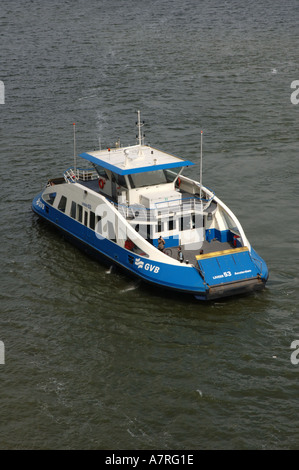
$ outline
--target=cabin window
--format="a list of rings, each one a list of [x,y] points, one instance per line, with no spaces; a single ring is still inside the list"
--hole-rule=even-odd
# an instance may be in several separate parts
[[[199,214],[192,214],[191,218],[192,222],[191,223],[191,228],[196,229],[194,228],[199,228],[204,227],[204,219],[205,219],[203,215]]]
[[[180,231],[187,230],[189,230],[191,228],[190,219],[190,215],[181,217],[179,222],[180,226]]]
[[[77,220],[82,223],[82,218],[83,210],[82,206],[78,204],[77,207]]]
[[[67,199],[65,196],[61,196],[61,197],[60,201],[58,205],[58,209],[63,212],[65,212],[66,207]]]
[[[95,169],[100,177],[107,179],[108,179],[108,176],[104,168],[101,167],[97,165],[94,165]]]
[[[113,222],[108,221],[107,223],[108,227],[108,239],[111,241],[116,242],[116,236],[114,226],[112,223]]]
[[[89,227],[93,230],[95,230],[95,213],[91,211],[90,214],[89,223]]]
[[[122,175],[117,174],[112,172],[112,181],[116,182],[117,185],[127,188],[127,184],[124,176]]]
[[[173,218],[174,217],[170,217],[169,219],[168,226],[168,230],[171,231],[175,229],[175,222]]]
[[[50,204],[51,205],[53,205],[56,195],[56,192],[52,193],[50,193],[43,196],[44,200]]]
[[[158,223],[156,227],[156,232],[159,233],[163,231],[163,222],[160,220],[158,220]]]
[[[140,223],[142,224],[136,224],[135,229],[135,231],[139,233],[141,236],[149,241],[151,240],[153,236],[154,226],[153,226],[150,224]]]
[[[96,227],[95,229],[97,233],[102,233],[102,223],[101,221],[102,217],[97,215],[96,218]]]
[[[193,230],[196,226],[195,218],[195,214],[192,214],[192,226],[191,224],[192,228]]]
[[[88,213],[86,210],[84,213],[84,225],[87,226],[88,224]]]
[[[56,193],[51,193],[49,196],[49,201],[48,201],[52,206],[56,197]]]
[[[165,174],[163,170],[155,170],[157,171],[152,171],[140,173],[137,173],[129,175],[130,184],[132,188],[148,186],[162,184],[167,183],[167,180]]]
[[[73,200],[71,204],[70,216],[75,219],[76,217],[76,204]]]

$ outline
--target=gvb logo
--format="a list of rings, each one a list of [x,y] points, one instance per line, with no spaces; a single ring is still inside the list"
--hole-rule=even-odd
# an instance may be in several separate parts
[[[299,351],[299,340],[294,340],[291,344],[291,349],[295,349],[294,350],[291,355],[290,360],[291,358],[291,363],[294,365],[298,365],[299,363],[299,357],[298,359]]]
[[[0,104],[5,104],[5,87],[3,81],[0,80]]]
[[[0,365],[3,364],[5,364],[5,349],[3,341],[0,341]]]

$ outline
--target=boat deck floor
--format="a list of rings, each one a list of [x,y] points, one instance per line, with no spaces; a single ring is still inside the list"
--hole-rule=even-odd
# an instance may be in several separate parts
[[[87,181],[80,180],[77,182],[84,186],[98,193],[100,192],[99,187],[99,180],[97,179],[93,179],[95,180],[85,180]]]
[[[200,254],[200,250],[203,250],[203,254],[212,253],[226,250],[230,250],[234,248],[233,244],[228,242],[220,242],[217,240],[212,240],[211,242],[203,241],[202,246],[197,249],[189,250],[182,247],[182,251],[184,256],[184,262],[188,261],[191,264],[197,265],[197,261],[196,256]],[[177,260],[178,252],[178,247],[172,247],[171,249],[167,249],[166,252],[168,255]]]

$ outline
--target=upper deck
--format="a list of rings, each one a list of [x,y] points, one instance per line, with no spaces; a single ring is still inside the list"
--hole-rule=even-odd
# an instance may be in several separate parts
[[[115,173],[122,176],[168,169],[187,167],[195,164],[191,161],[180,158],[152,147],[138,144],[134,146],[115,148],[81,153],[80,157]]]

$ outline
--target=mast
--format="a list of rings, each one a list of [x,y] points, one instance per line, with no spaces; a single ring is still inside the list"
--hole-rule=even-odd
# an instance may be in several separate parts
[[[138,129],[138,136],[139,146],[143,145],[142,144],[141,129],[140,113],[139,109],[137,112],[138,116],[138,123],[137,121]]]
[[[74,137],[74,166],[75,180],[76,182],[76,130],[75,132],[76,125],[77,124],[73,123]]]
[[[142,132],[141,130],[144,125],[144,120],[141,124],[140,113],[140,112],[138,109],[137,113],[138,115],[138,119],[136,123],[136,124],[138,127],[138,138],[139,152],[139,156],[143,155],[142,154],[142,150],[141,148],[143,143],[144,137],[144,133],[142,136]]]
[[[200,200],[202,197],[202,146],[203,136],[203,132],[201,129],[201,145],[200,162]]]

